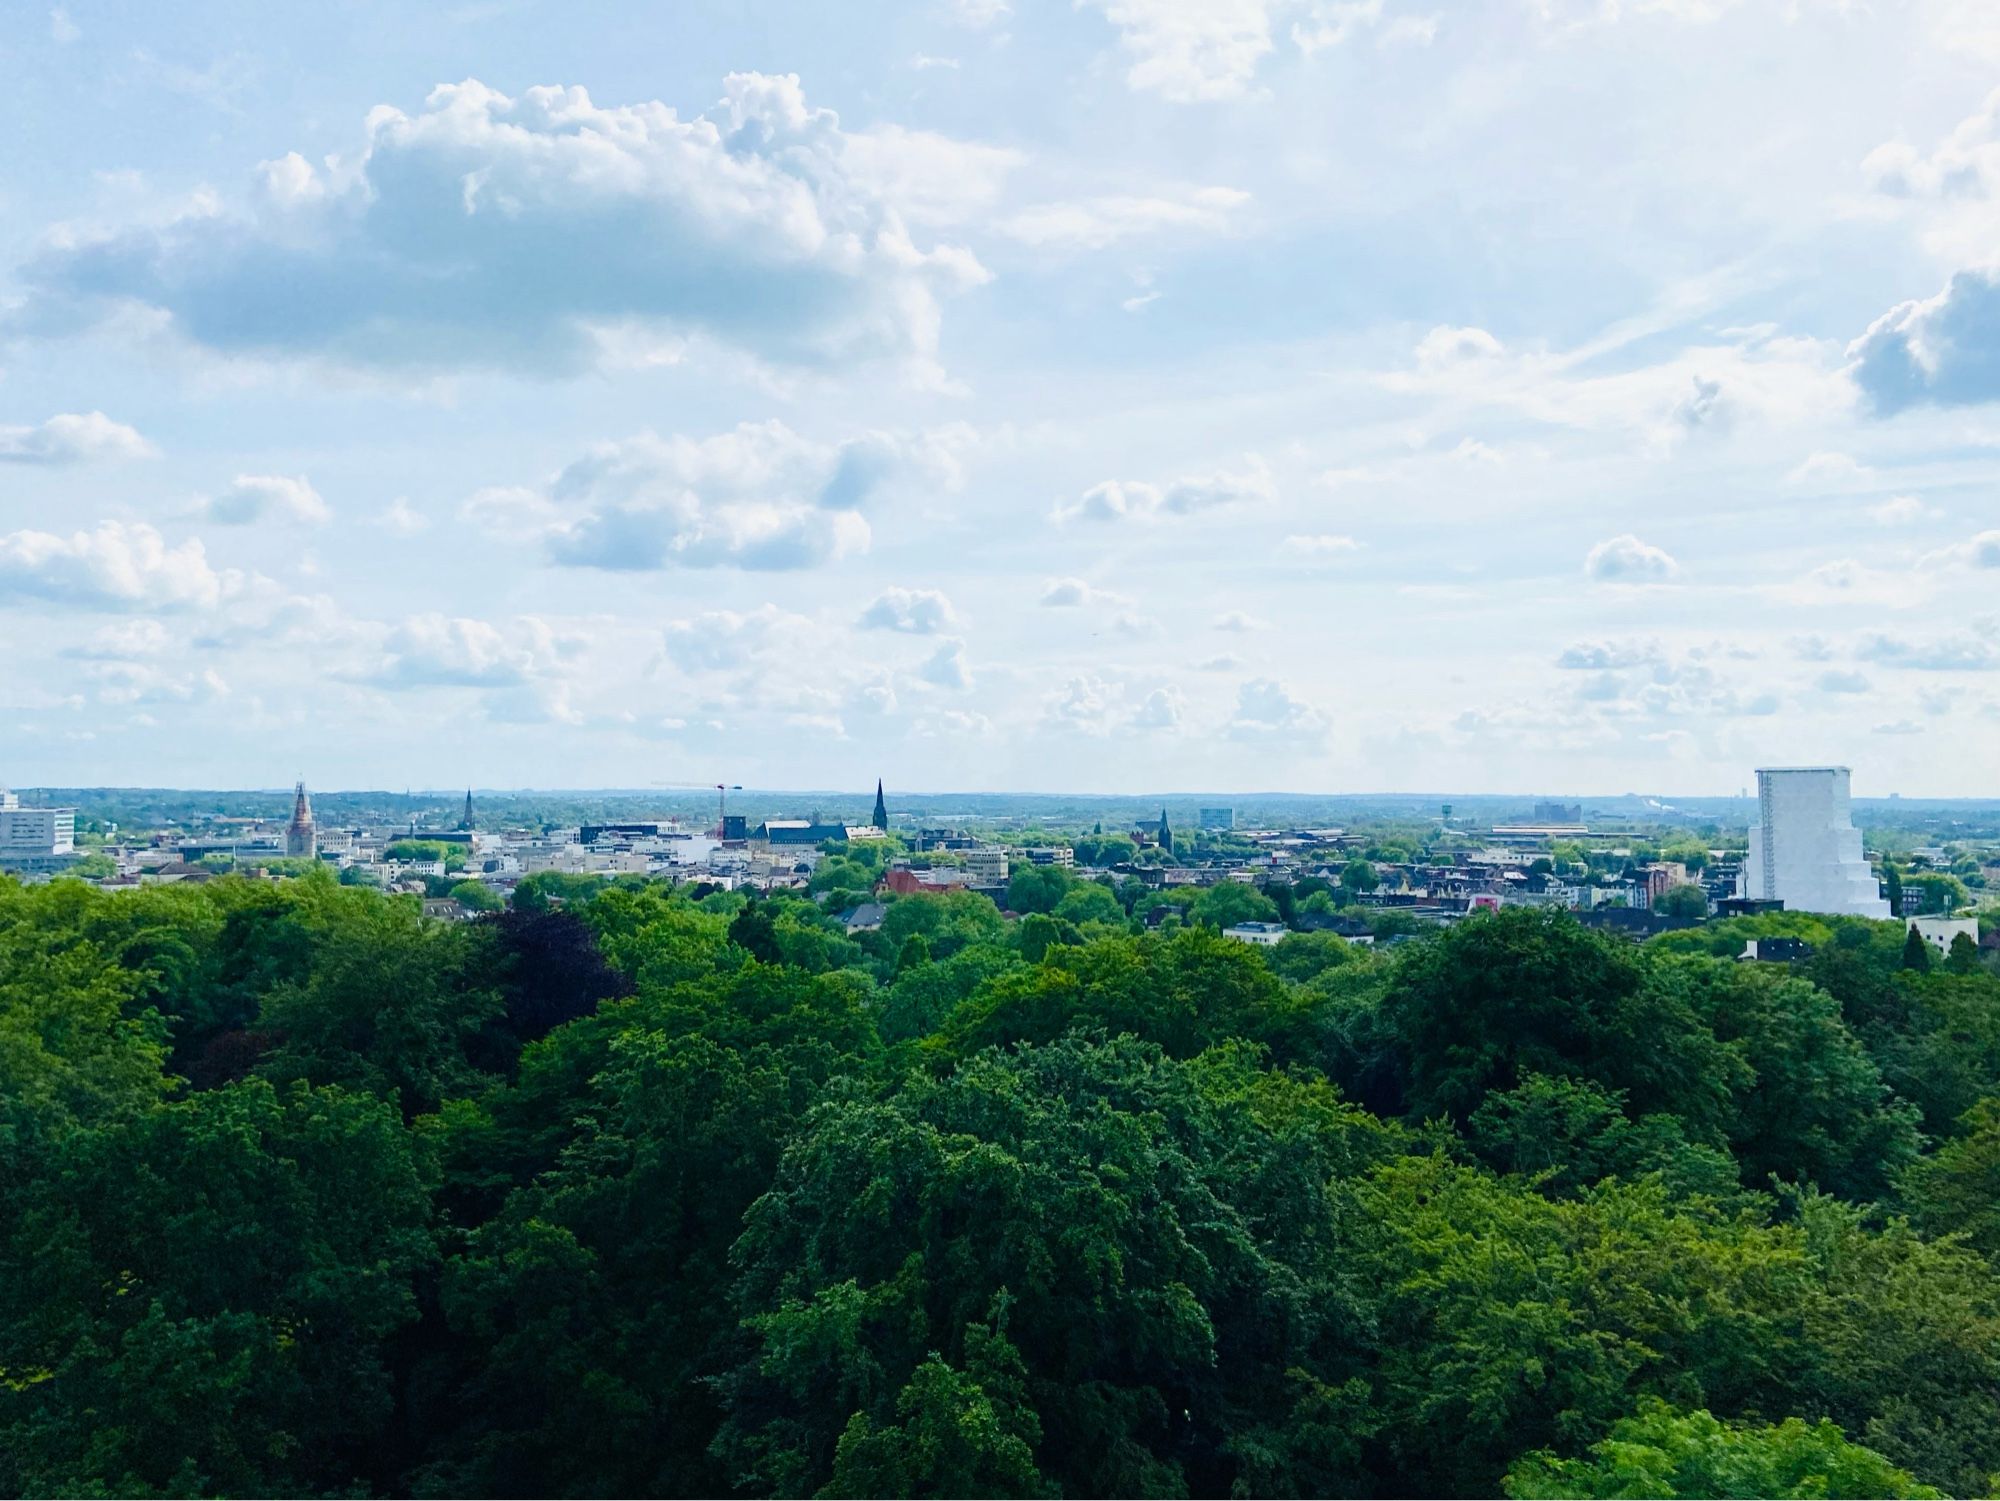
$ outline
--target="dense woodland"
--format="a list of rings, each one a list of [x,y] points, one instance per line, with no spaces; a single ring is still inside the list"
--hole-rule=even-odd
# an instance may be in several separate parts
[[[1749,924],[1714,924],[1639,948],[1555,915],[1512,909],[1378,952],[1301,934],[1266,952],[1217,935],[1231,894],[1144,932],[1111,890],[1052,882],[1017,923],[974,894],[896,900],[880,932],[848,936],[829,902],[622,885],[531,888],[515,908],[460,925],[423,920],[416,900],[307,880],[225,880],[108,895],[72,881],[0,888],[0,1493],[122,1495],[1990,1495],[2000,1460],[2000,982],[1969,950],[1932,964],[1891,924],[1772,919],[1816,944],[1798,966],[1735,963]]]

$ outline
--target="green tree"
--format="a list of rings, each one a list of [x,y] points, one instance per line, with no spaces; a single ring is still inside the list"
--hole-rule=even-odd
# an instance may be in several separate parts
[[[1222,929],[1248,922],[1275,922],[1278,918],[1278,910],[1270,900],[1248,883],[1224,880],[1203,890],[1189,910],[1189,921],[1214,929]]]
[[[1903,948],[1902,968],[1921,974],[1929,973],[1933,967],[1931,946],[1915,926],[1910,926]]]
[[[1544,1451],[1525,1456],[1506,1474],[1505,1494],[1518,1498],[1732,1497],[1813,1498],[1937,1497],[1943,1493],[1921,1484],[1868,1448],[1848,1442],[1837,1426],[1824,1418],[1811,1425],[1796,1417],[1775,1425],[1724,1423],[1703,1409],[1681,1414],[1657,1399],[1643,1402],[1637,1415],[1623,1419],[1581,1459],[1564,1460]]]
[[[1700,886],[1684,883],[1671,886],[1654,899],[1653,908],[1655,912],[1671,917],[1699,921],[1708,915],[1709,907],[1707,895]]]

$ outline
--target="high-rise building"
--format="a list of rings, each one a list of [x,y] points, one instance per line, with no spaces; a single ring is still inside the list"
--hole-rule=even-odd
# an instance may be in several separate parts
[[[285,845],[287,857],[312,859],[317,857],[317,838],[311,803],[302,780],[295,786],[295,804],[292,817],[286,832]]]
[[[1844,767],[1758,769],[1759,822],[1751,827],[1741,890],[1746,898],[1783,901],[1787,910],[1888,919],[1891,913],[1863,853],[1861,833],[1851,821],[1850,770]]]
[[[1198,811],[1198,827],[1205,831],[1229,831],[1234,829],[1234,809],[1229,807],[1203,807]]]
[[[74,844],[74,809],[20,806],[17,795],[0,790],[0,868],[24,875],[46,875],[60,872],[77,860]]]

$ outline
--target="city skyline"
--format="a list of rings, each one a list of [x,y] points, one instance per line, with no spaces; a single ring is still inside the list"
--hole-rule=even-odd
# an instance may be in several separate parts
[[[1826,0],[1524,0],[1461,8],[1399,0],[961,0],[837,15],[783,4],[673,18],[643,6],[354,7],[276,24],[249,4],[75,4],[25,14],[0,44],[20,83],[0,104],[0,268],[0,785],[109,785],[642,789],[653,780],[1006,793],[1735,795],[1759,764],[1851,764],[1858,798],[1982,796],[2000,712],[1993,240],[2000,175],[2000,22],[1963,0],[1863,9]]]

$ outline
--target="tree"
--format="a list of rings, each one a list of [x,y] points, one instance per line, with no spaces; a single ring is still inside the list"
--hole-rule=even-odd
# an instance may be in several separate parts
[[[781,963],[782,955],[778,944],[775,922],[764,904],[753,901],[746,904],[728,926],[728,941],[743,949],[757,962],[771,964]]]
[[[1910,926],[1903,947],[1902,968],[1920,974],[1929,973],[1933,966],[1931,946],[1915,926]]]
[[[1016,864],[1011,872],[1006,899],[1007,908],[1018,914],[1051,913],[1075,883],[1069,872],[1053,865]]]
[[[1697,921],[1707,917],[1709,909],[1708,897],[1701,887],[1686,882],[1669,887],[1654,899],[1653,910],[1666,916]]]
[[[1279,916],[1276,906],[1252,886],[1244,882],[1222,881],[1202,891],[1189,910],[1189,921],[1214,929],[1222,929],[1248,922],[1275,922]]]
[[[467,910],[479,913],[495,912],[502,909],[505,905],[499,894],[483,882],[476,880],[463,880],[449,887],[449,896]]]
[[[1957,975],[1970,975],[1979,971],[1979,949],[1974,939],[1968,933],[1960,932],[1953,937],[1944,966],[1945,973]]]
[[[1348,862],[1341,871],[1340,880],[1341,888],[1350,898],[1376,890],[1380,884],[1380,877],[1372,864],[1364,859],[1356,859]]]
[[[1515,1498],[1718,1497],[1826,1498],[1937,1497],[1943,1493],[1921,1484],[1870,1449],[1848,1442],[1838,1427],[1824,1418],[1811,1425],[1796,1417],[1775,1425],[1724,1423],[1702,1409],[1679,1414],[1658,1399],[1648,1399],[1635,1416],[1623,1419],[1581,1459],[1563,1460],[1544,1450],[1524,1457],[1506,1474],[1504,1492]]]

